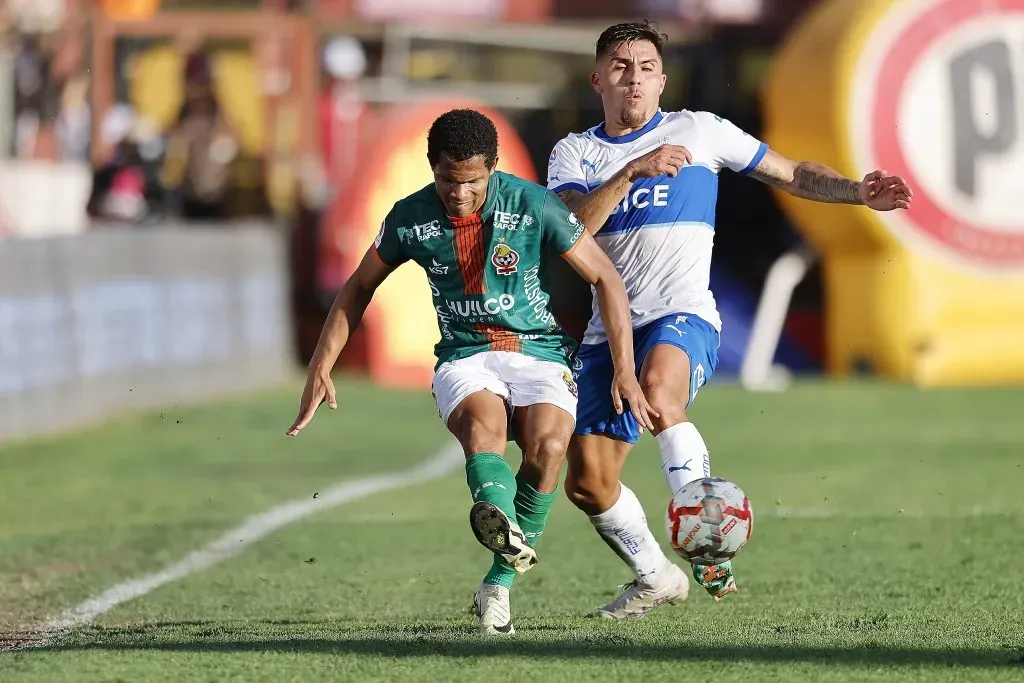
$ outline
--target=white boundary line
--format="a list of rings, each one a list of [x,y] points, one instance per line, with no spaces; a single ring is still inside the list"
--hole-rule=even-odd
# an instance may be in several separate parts
[[[450,442],[431,458],[414,467],[391,474],[373,475],[340,483],[320,493],[316,498],[305,498],[280,505],[249,517],[241,524],[162,570],[122,582],[88,599],[26,634],[33,642],[24,646],[14,646],[11,650],[43,647],[74,629],[84,626],[119,605],[145,595],[165,585],[214,566],[245,551],[250,545],[284,527],[316,513],[387,491],[442,478],[465,460],[462,448],[457,442]]]

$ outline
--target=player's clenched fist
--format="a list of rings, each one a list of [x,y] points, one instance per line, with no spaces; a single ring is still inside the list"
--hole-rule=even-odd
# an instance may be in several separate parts
[[[692,156],[688,148],[678,145],[664,144],[656,149],[630,162],[627,166],[630,181],[642,178],[651,178],[666,174],[671,177],[675,177],[683,166],[692,162]]]

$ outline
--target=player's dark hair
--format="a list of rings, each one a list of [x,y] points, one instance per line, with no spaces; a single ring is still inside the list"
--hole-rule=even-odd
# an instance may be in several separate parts
[[[427,156],[431,167],[435,167],[443,154],[458,162],[465,161],[478,155],[483,155],[488,169],[493,169],[497,160],[498,136],[495,126],[489,118],[477,111],[470,109],[455,109],[445,113],[435,120],[429,130],[427,140]]]
[[[659,32],[654,24],[647,20],[643,22],[622,23],[611,26],[604,30],[598,38],[596,44],[596,58],[599,59],[610,51],[616,45],[620,43],[629,44],[639,40],[645,40],[651,42],[657,50],[659,57],[663,57],[663,48],[668,39],[667,35]]]

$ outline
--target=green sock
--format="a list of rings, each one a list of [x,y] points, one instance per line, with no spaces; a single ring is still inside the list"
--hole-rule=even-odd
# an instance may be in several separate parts
[[[526,536],[531,547],[535,547],[545,527],[549,511],[556,497],[556,492],[548,493],[541,493],[519,476],[516,476],[517,489],[514,501],[517,521]],[[495,554],[491,569],[484,579],[484,583],[510,588],[516,575],[516,571],[506,563],[500,555]]]
[[[493,453],[478,453],[471,456],[466,462],[467,480],[474,502],[485,501],[492,503],[511,518],[515,518],[516,512],[515,500],[516,494],[516,479],[506,461],[500,455]]]

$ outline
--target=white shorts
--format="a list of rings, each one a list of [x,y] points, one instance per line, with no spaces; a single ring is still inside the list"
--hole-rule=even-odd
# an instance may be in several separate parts
[[[569,368],[561,363],[541,360],[517,352],[487,351],[465,358],[443,363],[437,370],[433,379],[432,390],[440,415],[446,425],[450,416],[462,401],[475,392],[487,390],[501,397],[512,409],[543,403],[554,405],[568,412],[575,422],[578,390]]]

